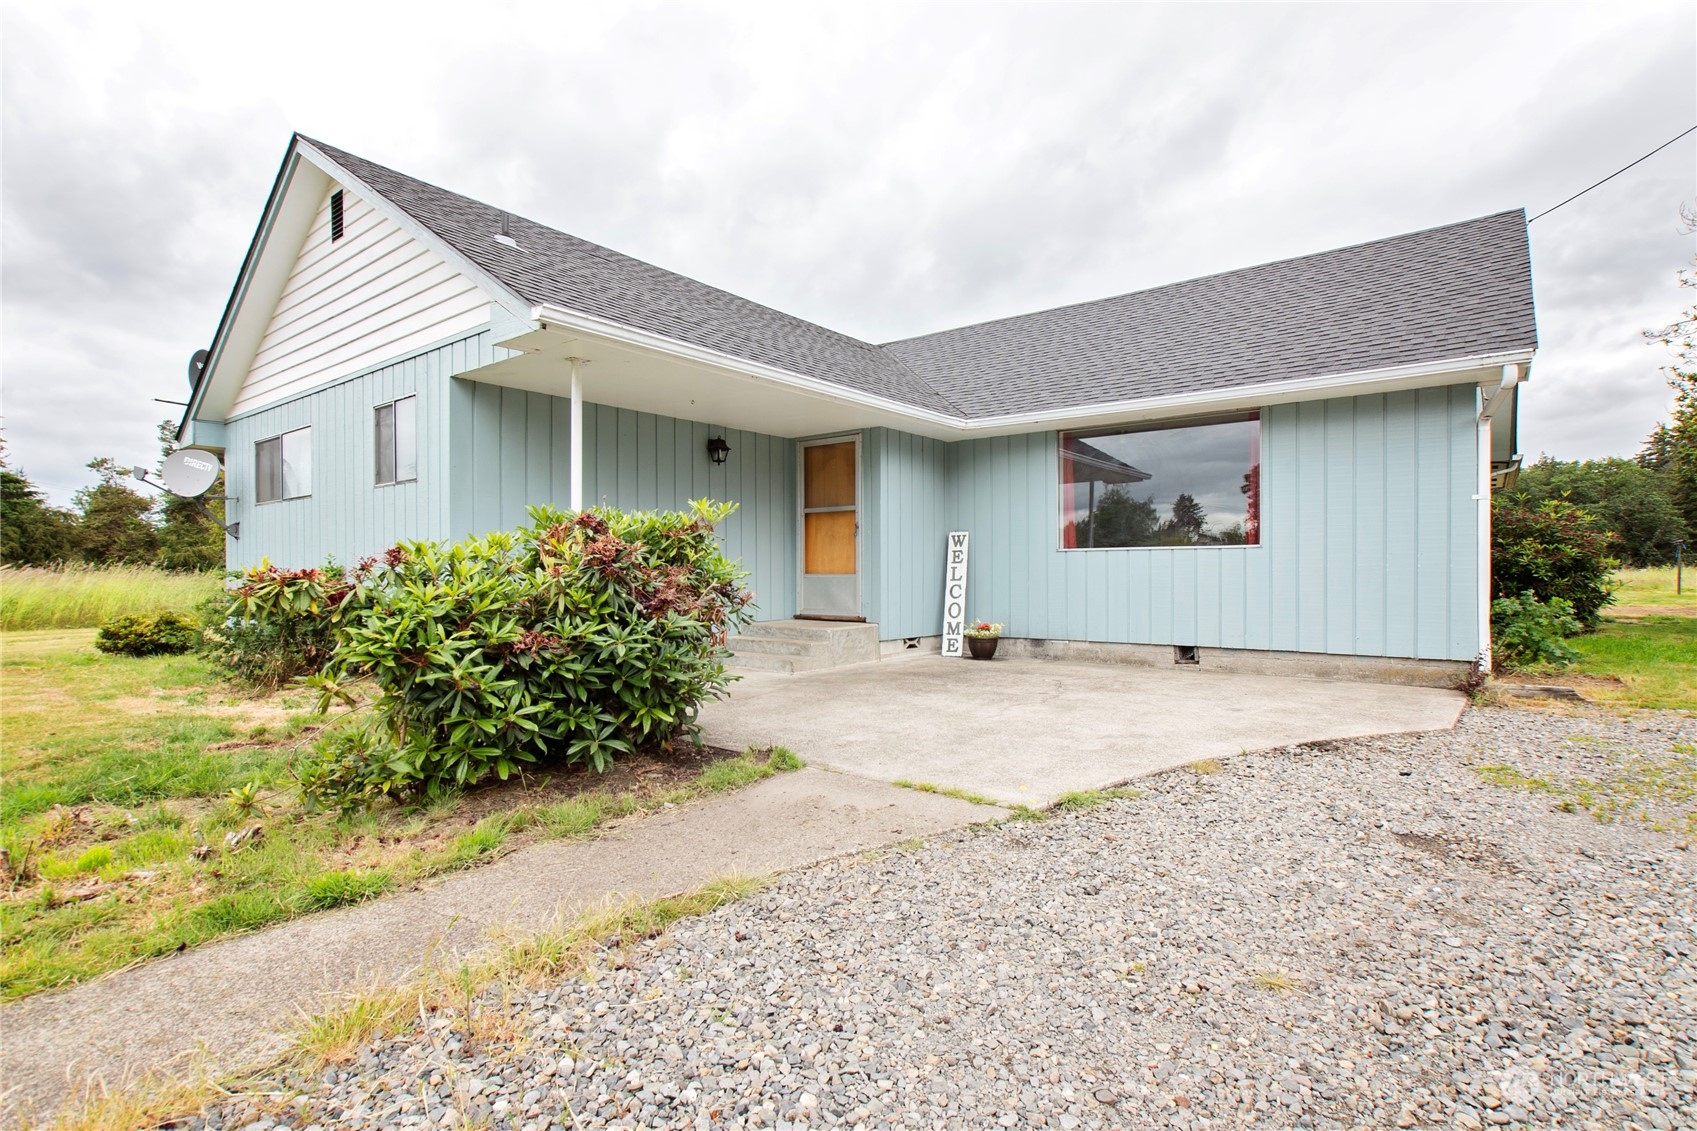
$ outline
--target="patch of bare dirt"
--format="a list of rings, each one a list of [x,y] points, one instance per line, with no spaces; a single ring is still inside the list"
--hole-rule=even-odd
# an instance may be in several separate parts
[[[1440,834],[1426,834],[1409,831],[1392,833],[1393,837],[1402,846],[1416,849],[1443,860],[1461,862],[1495,875],[1513,875],[1519,870],[1503,856],[1499,849],[1482,842]]]

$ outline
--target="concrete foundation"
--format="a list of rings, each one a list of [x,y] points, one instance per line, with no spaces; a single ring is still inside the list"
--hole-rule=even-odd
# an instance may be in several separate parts
[[[1470,662],[1200,647],[1196,649],[1197,664],[1177,664],[1173,646],[1003,637],[997,656],[1119,664],[1160,669],[1197,670],[1238,674],[1303,677],[1454,689],[1469,674]],[[929,650],[938,650],[934,642]]]

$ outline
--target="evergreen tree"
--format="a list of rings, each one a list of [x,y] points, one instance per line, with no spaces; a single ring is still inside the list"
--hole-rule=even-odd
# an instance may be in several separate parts
[[[1098,499],[1091,515],[1077,523],[1076,542],[1077,547],[1116,547],[1149,545],[1154,543],[1159,521],[1153,498],[1138,500],[1121,484],[1108,488]]]
[[[44,494],[20,471],[14,471],[4,466],[3,451],[0,451],[0,563],[8,565],[43,565],[74,559],[77,555],[77,519],[71,512],[48,505]]]
[[[153,562],[158,546],[158,533],[151,520],[154,504],[153,500],[118,482],[122,472],[113,460],[104,457],[89,461],[88,467],[100,475],[101,483],[78,491],[73,497],[80,515],[78,534],[83,560],[92,564],[145,564]]]
[[[1162,533],[1171,540],[1180,544],[1195,544],[1203,541],[1207,521],[1205,509],[1188,493],[1179,493],[1172,506],[1170,519],[1162,525]]]
[[[220,499],[194,500],[166,494],[159,501],[160,524],[158,530],[157,564],[167,569],[204,571],[222,569],[225,563],[225,534],[218,524],[207,517],[208,510],[221,521],[224,515],[224,504]],[[160,423],[161,462],[174,448],[175,425],[169,419]],[[224,477],[222,471],[206,495],[219,496],[224,493]]]
[[[1647,332],[1647,336],[1670,347],[1675,354],[1675,363],[1665,368],[1675,399],[1671,422],[1658,426],[1646,443],[1646,453],[1662,472],[1672,477],[1671,495],[1682,516],[1687,533],[1697,533],[1697,304],[1693,304],[1678,321],[1657,331]],[[1686,272],[1681,274],[1681,285],[1697,289],[1697,273]]]

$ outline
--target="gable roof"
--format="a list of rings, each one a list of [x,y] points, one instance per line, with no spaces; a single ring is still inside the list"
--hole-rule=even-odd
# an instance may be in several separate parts
[[[1536,348],[1536,334],[1525,213],[1515,211],[1090,302],[930,334],[885,345],[971,418],[1271,383]]]
[[[427,183],[309,138],[304,139],[447,243],[504,286],[533,305],[555,305],[751,361],[780,368],[931,411],[959,415],[959,411],[889,351],[848,336]],[[516,248],[498,242],[504,214]]]
[[[424,182],[313,139],[296,134],[213,345],[213,360],[184,413],[183,428],[195,417],[299,155],[354,180],[500,298],[514,314],[545,307],[569,311],[880,399],[962,427],[1001,417],[1118,407],[1144,400],[1161,403],[1255,396],[1272,385],[1454,361],[1458,370],[1492,363],[1507,353],[1529,358],[1536,340],[1526,221],[1520,210],[1051,310],[1010,317],[880,345],[865,342]],[[1282,396],[1308,395],[1296,384]],[[501,241],[504,220],[513,243]]]

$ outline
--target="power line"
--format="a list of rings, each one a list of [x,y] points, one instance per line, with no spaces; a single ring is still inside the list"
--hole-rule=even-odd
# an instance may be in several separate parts
[[[1658,146],[1615,172],[1555,205],[1530,218],[1529,223],[1549,214],[1636,166],[1672,144],[1697,131],[1697,126],[1693,126]]]

